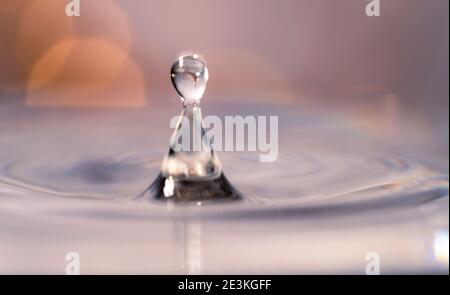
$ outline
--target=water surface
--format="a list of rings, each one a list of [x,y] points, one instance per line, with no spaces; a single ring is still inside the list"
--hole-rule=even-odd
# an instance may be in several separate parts
[[[179,110],[154,106],[143,109],[114,110],[90,109],[27,108],[11,105],[0,110],[0,273],[65,273],[65,253],[74,251],[81,255],[81,273],[365,273],[367,253],[376,252],[381,256],[383,273],[410,272],[448,272],[448,166],[435,164],[448,160],[448,156],[426,150],[415,151],[395,140],[381,141],[360,129],[332,118],[287,107],[238,107],[230,114],[230,107],[210,106],[204,112],[225,115],[267,114],[280,116],[279,159],[272,163],[258,163],[259,152],[219,153],[227,177],[244,197],[243,201],[223,203],[198,203],[180,206],[135,197],[143,192],[158,174],[162,158],[167,151],[171,132],[168,122]]]

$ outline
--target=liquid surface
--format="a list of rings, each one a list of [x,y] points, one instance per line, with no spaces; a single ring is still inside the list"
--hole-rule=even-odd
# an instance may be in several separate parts
[[[242,114],[276,114],[280,116],[279,157],[274,163],[258,163],[259,152],[219,153],[227,177],[245,198],[237,202],[198,203],[178,206],[137,198],[159,174],[162,157],[167,151],[170,135],[169,121],[176,113],[172,107],[122,110],[53,109],[11,106],[2,109],[0,115],[0,273],[64,273],[66,252],[74,251],[81,255],[81,273],[365,273],[367,253],[376,253],[382,258],[383,273],[410,272],[448,272],[448,167],[439,164],[449,156],[414,150],[396,143],[381,143],[358,129],[324,117],[301,113],[301,109],[266,107],[238,107]],[[222,107],[207,107],[208,113],[220,115],[231,114]]]

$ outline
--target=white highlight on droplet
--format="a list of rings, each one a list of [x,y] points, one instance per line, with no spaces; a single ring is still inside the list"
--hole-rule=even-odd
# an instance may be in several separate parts
[[[173,196],[174,192],[174,186],[175,188],[173,177],[171,176],[165,180],[164,188],[163,190],[164,196],[168,198]]]

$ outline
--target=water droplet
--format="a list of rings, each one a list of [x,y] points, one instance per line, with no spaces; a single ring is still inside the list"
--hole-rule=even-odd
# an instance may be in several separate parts
[[[208,138],[202,138],[206,133],[203,127],[199,103],[205,91],[209,77],[205,59],[198,54],[183,54],[174,62],[171,72],[171,78],[174,86],[184,103],[181,118],[186,120],[180,119],[172,137],[170,150],[163,160],[160,174],[143,194],[144,197],[149,195],[153,199],[168,199],[185,202],[196,202],[200,206],[204,200],[237,200],[241,198],[239,194],[231,185],[223,174],[220,162],[212,148]],[[186,149],[180,149],[174,148],[180,140],[186,140]],[[196,140],[198,134],[200,139]],[[195,143],[200,143],[197,147]]]
[[[180,55],[174,63],[171,70],[171,78],[174,86],[181,98],[184,104],[199,104],[202,97],[206,89],[207,82],[209,78],[208,70],[205,59],[201,55],[194,53]]]

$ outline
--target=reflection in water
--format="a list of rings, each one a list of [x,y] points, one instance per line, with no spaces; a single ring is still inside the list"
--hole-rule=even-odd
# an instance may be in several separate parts
[[[200,274],[202,270],[201,230],[200,223],[196,220],[190,220],[183,222],[182,227],[183,231],[181,233],[183,238],[182,241],[183,257],[183,261],[182,259],[184,273],[189,274]]]

